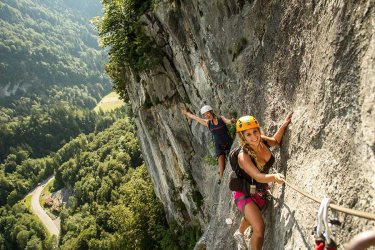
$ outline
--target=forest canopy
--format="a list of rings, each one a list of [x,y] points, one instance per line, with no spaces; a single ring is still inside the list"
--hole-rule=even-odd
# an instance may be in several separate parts
[[[78,151],[74,157],[60,166],[57,171],[55,185],[68,185],[73,187],[75,195],[69,199],[71,207],[61,213],[61,230],[60,245],[61,249],[146,249],[193,249],[197,240],[201,235],[199,228],[186,226],[182,228],[172,221],[172,227],[168,227],[162,203],[155,195],[152,184],[142,160],[138,140],[135,134],[135,126],[132,118],[127,122],[120,120],[110,127],[93,138]]]
[[[94,132],[99,132],[113,123],[115,118],[103,113],[97,113],[91,110],[96,104],[96,100],[93,96],[100,95],[103,87],[99,86],[92,86],[88,89],[75,87],[71,88],[65,87],[61,90],[54,87],[45,94],[29,94],[24,97],[9,101],[10,97],[0,100],[0,128],[0,163],[4,160],[9,153],[15,153],[21,149],[28,152],[31,158],[39,158],[56,151],[73,138],[77,136],[81,133],[88,134]],[[130,107],[128,106],[123,110],[125,114],[117,113],[113,116],[123,116],[130,113]]]
[[[49,3],[51,1],[9,0],[0,1],[0,91],[0,97],[19,92],[38,92],[40,88],[47,88],[54,85],[63,86],[71,86],[83,84],[94,84],[99,83],[105,86],[110,86],[109,77],[104,73],[104,63],[107,57],[107,52],[98,48],[97,35],[88,21],[92,16],[77,9],[78,5],[86,6],[94,14],[98,14],[98,4],[93,1],[64,1],[60,0]],[[90,4],[96,5],[97,11],[92,8]]]

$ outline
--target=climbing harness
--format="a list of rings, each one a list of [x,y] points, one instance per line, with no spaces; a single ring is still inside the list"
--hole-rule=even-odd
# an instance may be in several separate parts
[[[218,145],[225,154],[226,157],[228,154],[229,154],[231,146],[231,143],[226,143],[228,144],[224,144]]]
[[[250,195],[247,195],[245,194],[241,196],[234,200],[235,204],[237,204],[242,200],[243,200],[242,207],[242,212],[241,210],[244,219],[245,219],[246,222],[245,213],[245,207],[247,199],[251,199],[259,209],[262,214],[265,212],[268,206],[268,205],[272,199],[272,194],[270,190],[269,189],[262,191],[263,190],[258,190],[258,192],[254,194]],[[257,194],[259,195],[259,198],[263,199],[265,202],[263,206],[261,208],[258,204],[254,199],[254,195]]]

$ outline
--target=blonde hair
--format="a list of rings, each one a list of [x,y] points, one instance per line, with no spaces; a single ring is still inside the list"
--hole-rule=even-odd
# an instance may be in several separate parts
[[[244,135],[243,132],[245,131],[240,131],[239,134],[239,140],[240,144],[243,148],[246,153],[252,158],[253,158],[256,164],[255,164],[257,168],[261,171],[263,171],[264,168],[263,167],[258,161],[254,149],[252,149],[246,140]],[[261,128],[259,127],[257,128],[261,135],[263,134],[263,132]]]

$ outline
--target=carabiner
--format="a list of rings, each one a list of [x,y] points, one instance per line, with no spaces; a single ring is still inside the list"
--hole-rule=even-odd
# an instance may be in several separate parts
[[[329,225],[328,216],[328,209],[329,203],[332,201],[328,198],[324,198],[326,199],[324,206],[323,218],[325,227],[325,233],[326,241],[329,245],[331,243],[331,239],[332,231]]]
[[[327,215],[328,205],[330,201],[330,199],[325,197],[322,201],[318,212],[317,221],[318,225],[317,226],[317,232],[316,230],[317,237],[318,237],[322,235],[322,230],[323,222],[326,228],[326,233],[325,238],[327,238],[327,226],[328,228]],[[327,221],[327,225],[326,223]]]

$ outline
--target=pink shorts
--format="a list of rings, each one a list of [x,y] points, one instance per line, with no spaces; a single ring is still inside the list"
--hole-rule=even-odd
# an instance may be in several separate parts
[[[254,201],[253,200],[257,203],[259,207],[261,207],[265,204],[265,200],[261,199],[258,193],[256,193],[253,197],[252,195],[253,201],[251,198],[247,198],[245,205],[245,206],[250,203]],[[234,191],[233,194],[235,200],[245,194],[243,193],[238,191]],[[241,212],[242,210],[242,206],[244,201],[243,199],[237,203],[237,206]]]

